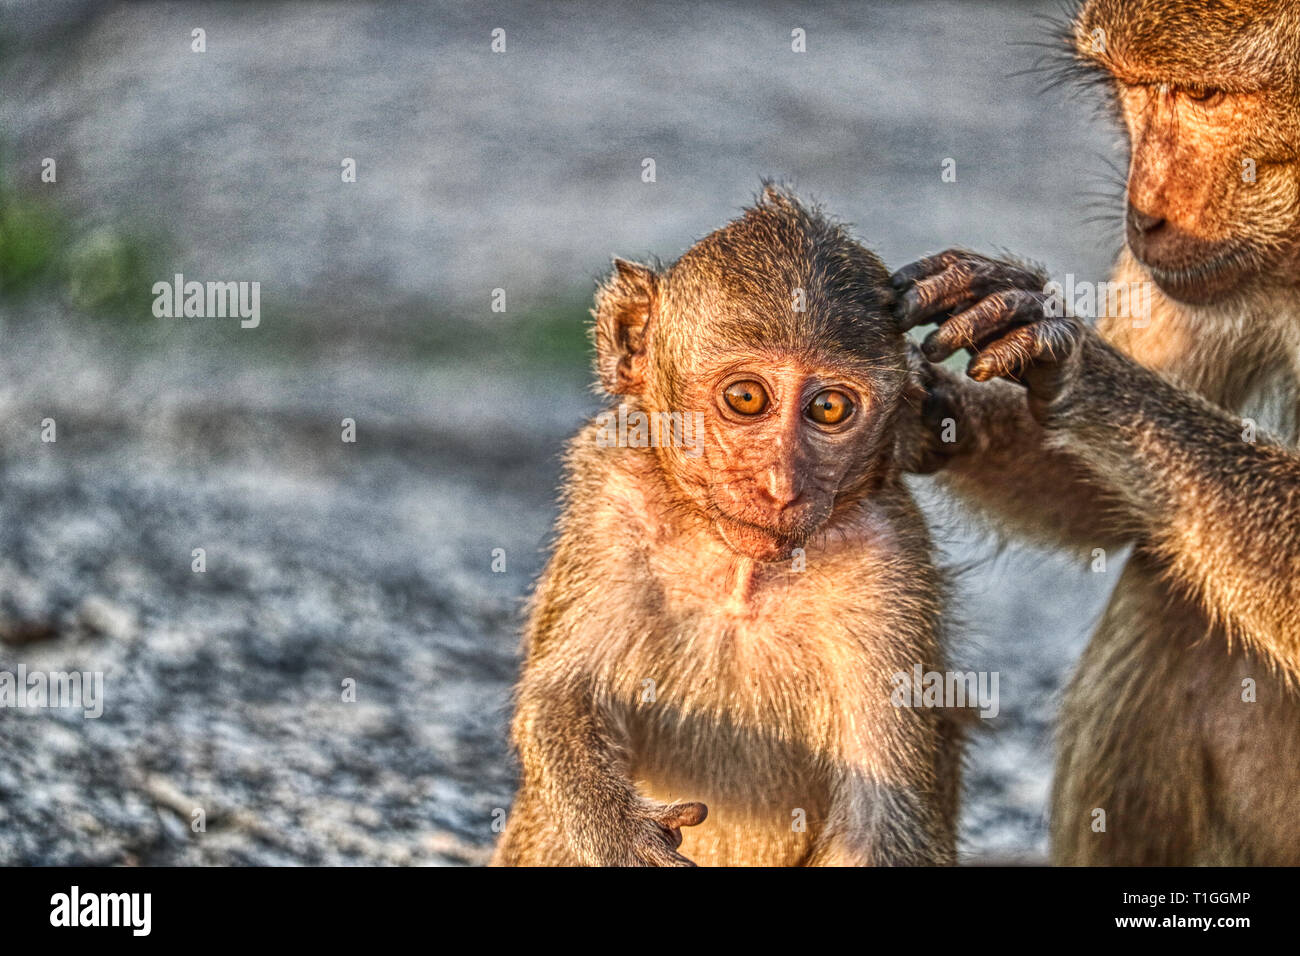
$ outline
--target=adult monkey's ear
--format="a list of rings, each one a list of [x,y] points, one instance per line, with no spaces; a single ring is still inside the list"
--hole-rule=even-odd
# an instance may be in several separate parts
[[[654,310],[660,276],[650,267],[615,258],[613,271],[597,290],[593,309],[596,368],[602,387],[611,394],[640,394],[644,388],[647,372],[646,339]]]

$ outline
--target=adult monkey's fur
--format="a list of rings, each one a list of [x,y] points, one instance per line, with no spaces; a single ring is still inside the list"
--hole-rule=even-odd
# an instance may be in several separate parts
[[[1066,318],[1044,318],[1046,276],[1023,265],[952,251],[902,270],[897,279],[908,324],[943,323],[925,344],[928,357],[938,361],[963,346],[977,353],[971,375],[981,380],[1000,375],[1022,381],[1029,392],[1002,381],[978,386],[929,366],[928,421],[957,418],[961,442],[932,447],[950,488],[995,515],[1003,528],[1080,549],[1135,547],[1064,697],[1051,813],[1052,859],[1063,864],[1298,864],[1300,856],[1300,458],[1296,454],[1300,377],[1300,4],[1294,0],[1092,0],[1079,9],[1070,34],[1076,61],[1112,87],[1129,139],[1127,242],[1112,276],[1117,283],[1154,283],[1151,316],[1100,316],[1094,333]]]

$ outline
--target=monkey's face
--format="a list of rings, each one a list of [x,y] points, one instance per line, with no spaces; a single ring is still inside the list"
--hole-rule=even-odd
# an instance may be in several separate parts
[[[653,422],[655,437],[637,447],[652,447],[671,498],[667,512],[695,522],[701,518],[732,551],[766,562],[784,559],[819,534],[833,535],[835,520],[887,478],[893,468],[894,423],[907,373],[903,336],[892,316],[893,293],[884,264],[837,225],[783,191],[772,187],[743,216],[698,242],[665,272],[622,260],[597,291],[594,334],[597,372],[605,392],[629,398],[642,424]],[[678,427],[691,441],[672,440]]]
[[[1204,7],[1144,0],[1129,5],[1099,0],[1086,5],[1075,26],[1077,52],[1110,73],[1131,145],[1127,185],[1126,240],[1131,252],[1167,295],[1192,305],[1225,300],[1253,283],[1294,283],[1300,240],[1300,132],[1294,75],[1297,37],[1279,39],[1277,27],[1264,14],[1238,16],[1230,6]]]
[[[847,363],[811,362],[804,356],[750,354],[692,371],[682,396],[685,407],[702,409],[703,432],[697,454],[684,454],[682,449],[661,449],[661,461],[690,504],[705,516],[723,542],[735,552],[763,561],[782,560],[832,525],[837,509],[846,507],[880,481],[890,466],[891,425],[900,395],[885,376],[877,379]]]
[[[1120,85],[1120,98],[1132,145],[1125,236],[1131,251],[1165,293],[1189,304],[1205,304],[1223,300],[1256,276],[1279,267],[1294,249],[1300,234],[1300,185],[1294,153],[1287,157],[1287,144],[1269,141],[1285,119],[1276,115],[1268,95],[1261,93],[1229,93],[1213,88],[1187,88],[1170,84]]]

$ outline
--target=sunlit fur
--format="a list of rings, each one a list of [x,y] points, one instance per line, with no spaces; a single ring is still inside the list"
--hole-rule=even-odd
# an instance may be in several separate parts
[[[707,821],[681,828],[683,858],[702,865],[935,864],[954,863],[961,721],[941,709],[892,706],[892,676],[915,665],[942,671],[940,578],[932,565],[926,525],[899,479],[893,426],[904,378],[903,341],[887,309],[891,297],[882,265],[838,227],[771,187],[742,218],[704,239],[666,271],[621,262],[597,295],[596,368],[604,388],[637,408],[703,410],[709,422],[701,456],[675,449],[599,447],[593,422],[568,447],[564,502],[554,552],[533,596],[513,730],[522,770],[521,787],[494,862],[518,865],[680,863],[649,820],[680,800],[707,803]],[[843,382],[864,400],[849,431],[827,436],[802,423],[784,389]],[[732,367],[769,378],[782,409],[770,422],[732,421],[717,402]],[[724,523],[731,512],[755,523],[751,537]],[[792,310],[795,288],[806,290],[807,312]],[[790,559],[793,544],[805,549],[803,571]]]

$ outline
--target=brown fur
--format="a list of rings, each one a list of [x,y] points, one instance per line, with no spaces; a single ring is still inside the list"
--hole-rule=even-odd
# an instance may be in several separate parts
[[[1079,403],[1052,443],[1086,461],[1090,472],[1121,501],[1117,509],[1139,528],[1136,553],[1122,573],[1112,601],[1067,690],[1059,732],[1059,755],[1053,798],[1053,854],[1060,863],[1160,864],[1300,864],[1300,827],[1291,805],[1300,783],[1300,474],[1300,461],[1273,441],[1295,447],[1300,370],[1276,359],[1300,356],[1300,301],[1281,291],[1256,295],[1234,307],[1187,307],[1163,297],[1150,329],[1103,320],[1099,330],[1124,351],[1168,375],[1151,386],[1127,368],[1115,367],[1110,411],[1104,418],[1089,414],[1093,403]],[[1220,406],[1250,416],[1263,429],[1257,445],[1243,441],[1243,423]],[[1089,825],[1094,806],[1108,810],[1108,832],[1094,834]],[[1246,676],[1258,683],[1256,704],[1241,700]],[[1174,382],[1219,403],[1196,404]],[[1092,382],[1100,402],[1112,381]],[[1194,344],[1178,354],[1170,345],[1179,338]],[[1118,273],[1136,267],[1126,256]]]
[[[1006,374],[1030,386],[1028,407],[1015,385],[943,379],[930,403],[956,409],[968,437],[946,462],[949,487],[997,515],[1008,528],[1081,549],[1135,547],[1065,695],[1052,803],[1052,857],[1064,864],[1300,864],[1300,822],[1293,805],[1300,781],[1300,463],[1295,453],[1300,390],[1300,9],[1296,2],[1175,2],[1171,0],[1091,0],[1079,13],[1074,34],[1078,57],[1112,76],[1130,142],[1128,241],[1113,280],[1155,283],[1151,321],[1101,315],[1095,335],[1060,321],[1011,320],[990,344],[990,331],[940,333],[932,358],[963,346],[975,348],[979,375]],[[1011,300],[1033,303],[1034,282],[1015,275],[1016,265],[963,262],[948,284],[972,286],[971,275],[992,270],[976,283],[986,295],[1000,270]],[[1243,183],[1241,159],[1255,159],[1257,180]],[[1257,682],[1257,703],[1242,701],[1244,678]],[[1240,415],[1256,421],[1261,437],[1251,444]],[[1092,830],[1094,808],[1106,810],[1106,832]],[[1104,52],[1090,42],[1097,28],[1105,31]]]
[[[622,262],[596,297],[597,372],[604,387],[638,410],[706,409],[703,454],[693,460],[677,448],[599,447],[597,423],[588,424],[569,445],[565,500],[554,552],[533,597],[512,737],[522,764],[522,785],[493,862],[506,865],[753,865],[953,863],[961,744],[956,719],[942,710],[893,707],[891,676],[919,661],[927,670],[944,667],[939,634],[940,588],[923,519],[898,478],[893,424],[904,386],[903,338],[887,315],[891,294],[882,265],[843,231],[772,187],[744,217],[701,241],[666,272]],[[785,387],[805,380],[847,383],[864,399],[850,430],[828,438],[778,410],[800,394]],[[735,425],[718,411],[719,387],[739,368],[776,382],[771,420]],[[807,292],[807,313],[791,311],[794,288]],[[789,559],[793,547],[805,548],[807,570],[796,570]],[[806,829],[793,827],[796,809],[804,811]]]

